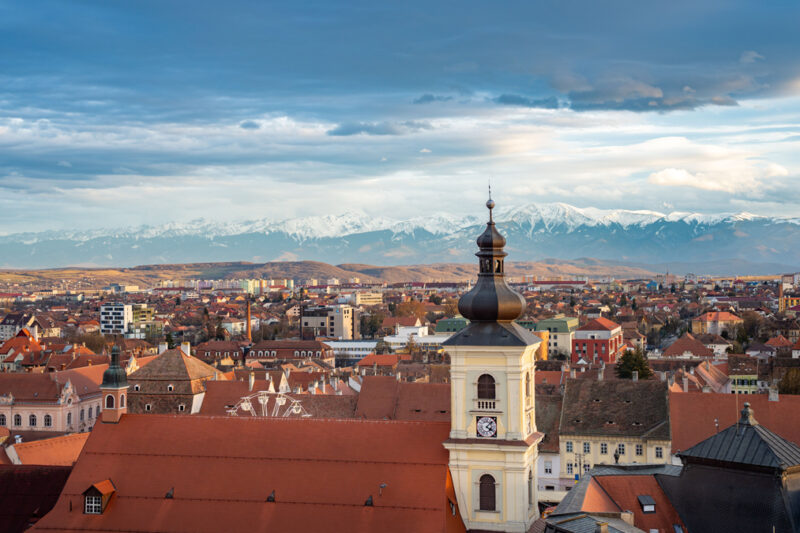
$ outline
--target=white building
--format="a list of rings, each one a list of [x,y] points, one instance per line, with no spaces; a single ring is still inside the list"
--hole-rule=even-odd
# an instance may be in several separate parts
[[[100,319],[100,330],[102,334],[123,334],[127,332],[131,323],[133,322],[133,310],[131,304],[117,303],[108,303],[101,306]]]

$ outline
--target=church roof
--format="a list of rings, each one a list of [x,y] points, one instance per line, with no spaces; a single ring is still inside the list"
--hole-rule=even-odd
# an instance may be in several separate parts
[[[800,447],[784,439],[758,423],[755,419],[749,403],[745,403],[739,421],[735,424],[695,445],[678,455],[690,462],[697,461],[708,461],[716,463],[728,463],[776,469],[782,471],[792,467],[800,466]]]
[[[185,354],[181,349],[176,348],[163,352],[148,364],[132,374],[129,379],[139,381],[151,380],[166,381],[196,380],[200,379],[213,378],[215,373],[219,373],[216,369],[197,358]]]
[[[75,530],[161,532],[179,531],[208,532],[252,531],[254,523],[269,531],[379,531],[383,533],[465,531],[457,507],[452,511],[448,500],[457,504],[448,467],[448,453],[441,443],[449,436],[449,423],[272,418],[147,415],[124,415],[117,424],[96,424],[55,507],[32,530],[71,531]],[[117,489],[102,515],[82,514],[83,493],[95,483],[109,478]]]
[[[527,346],[541,342],[540,338],[515,322],[472,322],[465,328],[442,343],[445,346],[456,345],[479,346]]]

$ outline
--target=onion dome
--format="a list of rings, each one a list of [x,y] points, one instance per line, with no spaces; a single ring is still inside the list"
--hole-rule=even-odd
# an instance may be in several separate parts
[[[473,322],[510,322],[520,317],[525,309],[526,303],[523,297],[508,286],[504,278],[504,259],[507,255],[503,249],[506,243],[505,238],[497,231],[491,214],[495,204],[491,199],[486,204],[489,211],[489,221],[485,230],[477,239],[477,243],[480,249],[476,254],[479,259],[479,272],[477,284],[467,293],[460,298],[458,308],[461,315]]]
[[[108,367],[103,374],[103,378],[101,388],[112,388],[116,389],[121,388],[128,387],[127,376],[125,369],[120,366],[120,349],[118,345],[113,345],[111,352],[111,361]]]

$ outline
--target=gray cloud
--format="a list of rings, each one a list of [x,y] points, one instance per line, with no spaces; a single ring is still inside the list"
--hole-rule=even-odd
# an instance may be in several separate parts
[[[554,97],[539,99],[530,98],[515,94],[503,94],[493,99],[494,102],[501,105],[516,106],[534,108],[557,109],[559,106],[558,98]]]
[[[334,136],[350,136],[362,134],[367,135],[402,135],[421,130],[428,130],[433,128],[430,123],[422,121],[405,121],[396,123],[386,122],[367,122],[345,123],[339,125],[334,128],[327,131],[327,135]]]
[[[452,96],[439,95],[435,95],[430,93],[426,93],[415,99],[413,101],[414,104],[424,104],[438,102],[445,102],[453,100]]]
[[[251,120],[247,120],[240,123],[239,127],[243,129],[259,129],[260,125],[256,122]]]

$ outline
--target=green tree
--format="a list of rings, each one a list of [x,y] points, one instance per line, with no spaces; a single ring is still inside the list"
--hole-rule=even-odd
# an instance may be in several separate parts
[[[638,309],[638,305],[635,298],[632,298],[631,307],[633,311],[636,311]]]
[[[617,362],[615,371],[618,377],[624,379],[631,379],[634,371],[638,371],[638,375],[640,379],[646,379],[652,376],[652,371],[649,366],[648,362],[641,348],[637,347],[633,352],[629,351],[623,354],[621,358]]]
[[[800,394],[800,369],[796,368],[793,368],[788,370],[778,384],[778,390],[780,394]]]
[[[172,332],[168,332],[166,336],[165,342],[167,343],[169,349],[175,348],[175,344],[174,339],[171,333]]]
[[[625,307],[628,303],[627,298],[625,294],[622,294],[619,301],[619,305],[622,307]]]
[[[435,305],[439,305],[441,304],[443,300],[441,296],[434,294],[433,294],[429,297],[429,301]]]

